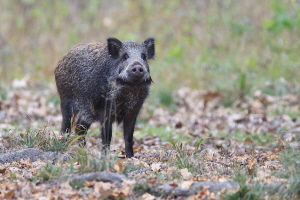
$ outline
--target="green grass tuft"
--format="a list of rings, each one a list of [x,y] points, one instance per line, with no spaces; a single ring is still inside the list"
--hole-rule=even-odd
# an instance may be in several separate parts
[[[21,144],[23,148],[32,148],[37,147],[41,145],[42,145],[44,138],[44,131],[34,130],[29,130],[24,134],[18,134],[20,135],[16,137],[16,140]]]
[[[118,158],[116,156],[108,155],[92,155],[90,154],[83,148],[78,147],[76,151],[77,152],[73,152],[73,156],[75,161],[79,162],[79,167],[77,171],[74,170],[74,167],[72,167],[72,164],[74,164],[74,161],[71,162],[71,171],[75,171],[75,173],[83,173],[101,171],[105,171],[113,168]]]
[[[58,178],[61,174],[62,175],[63,170],[61,166],[52,164],[53,163],[47,162],[45,166],[40,169],[37,175],[37,177],[42,178],[43,181],[47,181],[54,178]]]
[[[287,179],[288,182],[287,187],[283,187],[278,191],[279,195],[280,196],[284,199],[299,199],[300,197],[300,153],[299,149],[293,149],[289,148],[281,154],[281,156],[280,160],[283,166],[282,165],[282,170],[276,173],[276,176]]]
[[[220,196],[222,196],[222,199],[229,200],[256,200],[261,198],[263,194],[263,189],[261,185],[257,183],[252,183],[252,185],[251,186],[248,182],[247,184],[247,179],[249,178],[246,173],[242,173],[241,170],[234,178],[233,180],[237,182],[239,185],[239,190],[234,193],[224,193]]]

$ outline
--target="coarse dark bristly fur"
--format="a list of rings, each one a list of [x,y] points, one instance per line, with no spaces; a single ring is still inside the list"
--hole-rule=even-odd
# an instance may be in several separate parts
[[[55,72],[56,83],[61,102],[62,121],[61,130],[63,134],[71,131],[71,124],[74,124],[76,133],[80,135],[85,134],[93,122],[100,122],[102,143],[105,149],[109,148],[112,135],[112,123],[116,121],[123,124],[125,144],[125,153],[127,157],[133,157],[133,134],[137,116],[145,100],[149,93],[149,89],[152,82],[149,69],[148,59],[154,59],[155,51],[154,38],[148,38],[144,42],[140,43],[128,41],[123,43],[115,38],[108,38],[106,43],[99,43],[83,44],[76,46],[67,53],[59,62]]]

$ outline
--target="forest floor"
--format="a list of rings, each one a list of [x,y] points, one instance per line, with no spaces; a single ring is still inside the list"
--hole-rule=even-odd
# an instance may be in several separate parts
[[[99,137],[99,125],[95,124],[90,129],[86,138],[88,144],[83,148],[79,147],[76,136],[72,135],[67,138],[59,135],[61,119],[58,96],[54,84],[44,88],[26,78],[14,81],[9,90],[1,91],[0,110],[0,199],[148,199],[284,199],[288,198],[295,199],[300,198],[300,156],[299,143],[300,123],[299,96],[292,92],[278,96],[270,95],[258,90],[251,95],[243,96],[226,106],[222,103],[224,97],[222,93],[215,91],[194,90],[187,88],[182,88],[173,94],[173,103],[171,107],[157,106],[146,103],[139,117],[135,132],[134,158],[125,158],[122,129],[116,125],[114,129],[111,152],[108,156],[101,156],[101,141]]]

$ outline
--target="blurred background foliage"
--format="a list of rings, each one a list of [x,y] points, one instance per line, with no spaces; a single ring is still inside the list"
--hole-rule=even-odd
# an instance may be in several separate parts
[[[54,82],[53,72],[59,59],[72,47],[78,43],[99,42],[105,42],[107,37],[116,37],[123,41],[131,40],[141,42],[148,37],[156,37],[156,59],[150,63],[151,71],[154,82],[152,99],[160,103],[168,105],[172,100],[172,91],[185,86],[195,88],[214,90],[222,91],[228,97],[227,102],[231,102],[232,98],[245,95],[260,87],[268,94],[283,90],[272,90],[269,83],[275,83],[271,86],[281,88],[283,78],[296,87],[300,72],[300,0],[251,0],[174,0],[170,1],[150,0],[112,0],[108,1],[92,0],[83,1],[79,0],[47,0],[43,1],[35,0],[2,0],[0,4],[0,81],[2,85],[10,84],[13,79],[29,75],[33,79],[43,82]]]

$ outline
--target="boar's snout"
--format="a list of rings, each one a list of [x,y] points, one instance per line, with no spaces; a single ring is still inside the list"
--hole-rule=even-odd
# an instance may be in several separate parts
[[[145,73],[144,67],[142,65],[138,64],[134,64],[131,68],[129,73],[133,76],[139,78],[143,77]]]
[[[139,83],[147,79],[147,75],[146,74],[148,73],[146,67],[142,64],[140,62],[136,62],[131,65],[130,65],[126,71],[127,75],[127,80],[130,82],[135,83]]]

